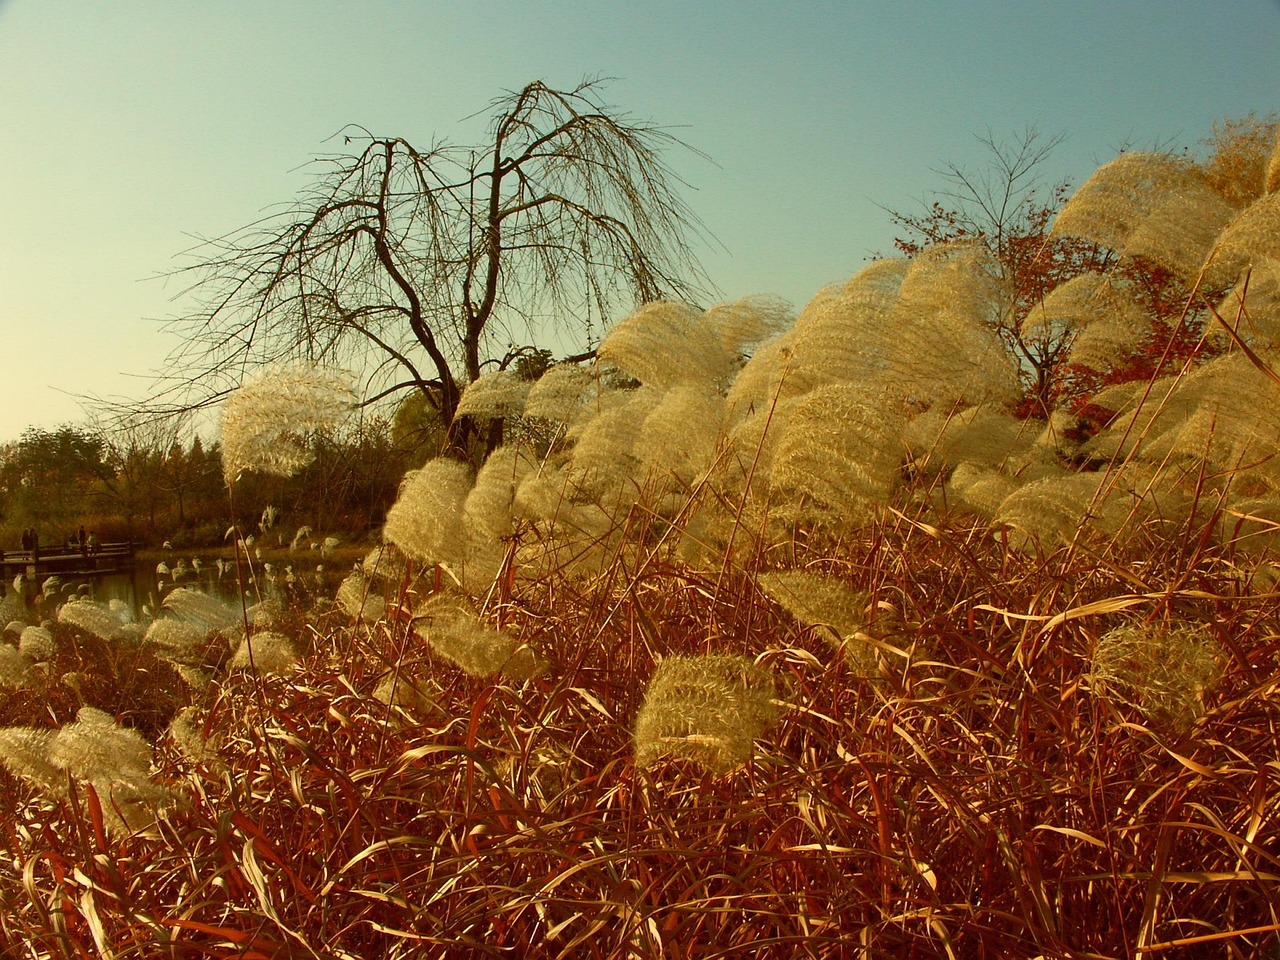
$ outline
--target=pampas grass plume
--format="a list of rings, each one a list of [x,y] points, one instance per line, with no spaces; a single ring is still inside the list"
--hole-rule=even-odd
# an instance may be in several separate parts
[[[56,653],[57,647],[51,632],[47,628],[40,626],[28,626],[22,630],[18,649],[23,656],[33,661],[40,661],[52,659]]]
[[[244,670],[255,669],[259,675],[291,673],[297,664],[298,656],[294,643],[283,634],[269,631],[261,631],[241,640],[230,661],[229,667],[233,670]]]
[[[336,427],[355,405],[356,396],[347,376],[338,372],[300,366],[274,368],[251,380],[230,394],[224,406],[221,426],[223,472],[228,482],[232,482],[245,471],[256,471],[281,476],[290,476],[310,461],[312,456],[305,443],[306,432]]]
[[[362,572],[357,571],[346,577],[338,587],[335,598],[344,611],[350,616],[368,623],[375,623],[382,618],[386,610],[386,601],[381,595],[371,592],[369,582]]]
[[[419,609],[420,616],[415,619],[415,629],[430,645],[432,650],[459,667],[471,677],[489,677],[500,674],[510,680],[523,681],[543,672],[544,666],[533,650],[508,634],[487,626],[479,617],[468,599],[460,594],[445,592],[433,596]]]
[[[63,604],[58,611],[57,618],[60,623],[68,624],[104,640],[113,640],[121,637],[123,623],[105,604],[86,599],[76,599]]]
[[[505,419],[520,416],[533,383],[516,375],[513,371],[500,370],[483,375],[466,386],[459,401],[455,416],[467,416],[479,419]]]
[[[649,684],[636,719],[634,741],[637,767],[648,767],[667,755],[693,760],[715,774],[724,774],[749,760],[755,742],[778,716],[773,681],[767,670],[745,657],[721,653],[689,657],[669,657],[660,663]]]
[[[30,677],[31,661],[20,652],[18,648],[8,644],[0,644],[0,686],[7,687],[19,687],[24,685]]]
[[[50,752],[51,762],[72,772],[75,776],[92,781],[130,781],[142,783],[148,781],[152,759],[151,745],[135,730],[120,726],[111,715],[97,708],[86,706],[80,708],[74,721],[60,730]]]
[[[1220,675],[1222,667],[1220,649],[1201,624],[1132,624],[1112,629],[1097,641],[1092,659],[1090,679],[1093,692],[1102,697],[1136,706],[1149,721],[1177,733],[1183,732],[1204,712],[1203,693]]]
[[[405,475],[397,500],[388,512],[383,532],[384,541],[395,545],[406,554],[423,563],[461,564],[465,557],[465,533],[462,520],[463,503],[472,486],[471,470],[466,464],[445,458],[438,458]]]
[[[191,588],[180,588],[170,591],[163,601],[163,607],[180,621],[206,632],[231,628],[241,622],[241,613],[219,599]]]

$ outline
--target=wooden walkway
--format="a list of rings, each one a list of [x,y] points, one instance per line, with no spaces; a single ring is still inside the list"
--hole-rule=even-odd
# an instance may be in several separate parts
[[[131,542],[101,543],[95,552],[82,552],[78,549],[72,550],[63,545],[41,548],[36,556],[30,551],[0,551],[0,565],[3,569],[3,578],[7,581],[22,573],[29,579],[37,579],[53,574],[89,577],[131,570],[135,563],[135,548]]]

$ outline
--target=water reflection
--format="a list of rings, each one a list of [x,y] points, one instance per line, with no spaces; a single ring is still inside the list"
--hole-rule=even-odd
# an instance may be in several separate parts
[[[93,577],[44,578],[43,582],[26,583],[24,589],[28,619],[52,618],[58,605],[77,596],[84,596],[102,603],[120,602],[136,622],[150,621],[160,609],[165,595],[179,587],[195,589],[230,604],[238,605],[240,592],[234,562],[215,557],[197,558],[171,563],[139,560],[132,569],[98,575]],[[334,593],[345,572],[327,568],[317,571],[315,564],[305,571],[289,566],[255,563],[252,569],[244,568],[246,598],[250,605],[266,600],[284,601],[299,594],[314,595],[318,592]],[[12,583],[7,593],[16,593]]]

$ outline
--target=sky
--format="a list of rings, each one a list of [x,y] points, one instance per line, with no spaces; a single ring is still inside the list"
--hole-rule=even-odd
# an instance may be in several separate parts
[[[1077,185],[1124,146],[1197,148],[1215,120],[1280,110],[1280,0],[843,0],[765,3],[754,0],[340,0],[220,0],[0,0],[0,444],[26,430],[86,421],[85,397],[140,399],[159,375],[181,368],[183,343],[165,321],[196,309],[178,270],[199,238],[225,235],[292,199],[311,182],[305,162],[342,146],[331,137],[350,122],[419,144],[481,141],[484,118],[467,120],[498,96],[534,80],[566,88],[593,74],[611,78],[603,94],[621,112],[666,126],[703,154],[668,154],[667,160],[690,185],[685,198],[720,245],[702,249],[703,266],[724,299],[773,292],[800,308],[825,285],[849,278],[875,253],[890,253],[895,232],[885,209],[913,212],[938,188],[945,163],[976,170],[985,158],[979,136],[1006,139],[1029,128],[1064,139],[1042,167],[1047,181],[1069,178]]]

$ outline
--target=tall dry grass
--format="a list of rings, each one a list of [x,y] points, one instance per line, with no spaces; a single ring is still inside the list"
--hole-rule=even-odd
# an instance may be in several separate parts
[[[495,380],[470,394],[475,409],[549,422],[542,449],[503,449],[480,474],[440,461],[408,477],[379,549],[329,599],[253,624],[179,596],[161,629],[109,631],[84,607],[51,626],[50,640],[5,654],[6,697],[0,703],[0,936],[9,957],[939,957],[1254,957],[1280,954],[1280,594],[1274,556],[1280,436],[1270,426],[1278,388],[1265,342],[1236,335],[1222,361],[1173,369],[1105,396],[1113,416],[1091,436],[1065,436],[1068,410],[1031,429],[1010,416],[1010,368],[987,359],[1010,293],[978,251],[957,247],[913,265],[881,264],[820,298],[748,359],[739,348],[783,326],[776,303],[749,300],[715,311],[653,305],[621,324],[604,354],[617,368],[563,369],[528,390]],[[1254,207],[1227,218],[1216,203],[1162,203],[1161,184],[1189,189],[1182,167],[1149,160],[1122,163],[1083,191],[1075,225],[1151,254],[1166,219],[1194,218],[1163,253],[1172,262],[1264,270],[1273,248]],[[53,749],[86,722],[129,753],[120,775]],[[288,644],[278,672],[237,670],[246,636]],[[145,825],[101,784],[124,780],[160,799]],[[1084,331],[1097,322],[1101,279],[1060,307]],[[1237,296],[1239,314],[1273,309],[1267,286]],[[894,342],[878,325],[896,317],[912,335]]]

